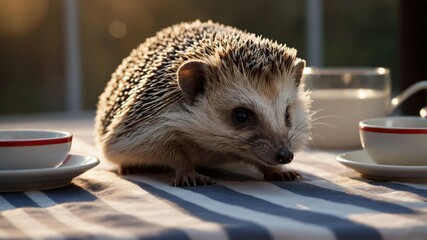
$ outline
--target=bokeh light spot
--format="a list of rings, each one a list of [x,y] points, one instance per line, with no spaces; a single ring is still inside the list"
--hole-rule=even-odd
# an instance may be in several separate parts
[[[117,20],[112,22],[109,25],[109,31],[111,35],[117,38],[121,38],[125,36],[127,32],[127,26],[122,22]]]

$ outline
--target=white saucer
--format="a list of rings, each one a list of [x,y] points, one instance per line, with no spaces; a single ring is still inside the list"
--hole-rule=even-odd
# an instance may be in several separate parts
[[[360,173],[367,178],[382,180],[427,180],[427,166],[410,166],[388,165],[383,165],[375,163],[364,150],[359,150],[341,154],[337,156],[337,160],[342,164]]]
[[[55,168],[32,169],[16,170],[0,170],[0,192],[12,192],[36,190],[40,190],[51,189],[65,186],[69,184],[73,178],[83,173],[99,164],[99,160],[96,158],[91,156],[70,154],[68,159],[61,165]]]

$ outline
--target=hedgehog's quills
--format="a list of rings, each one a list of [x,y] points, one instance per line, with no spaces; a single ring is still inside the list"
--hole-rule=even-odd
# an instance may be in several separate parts
[[[296,180],[301,176],[293,171],[285,171],[278,165],[292,162],[294,152],[304,145],[309,136],[310,120],[308,113],[309,97],[302,90],[300,82],[305,61],[296,57],[296,50],[277,43],[234,28],[210,22],[195,21],[172,26],[161,31],[155,36],[148,39],[130,54],[116,70],[99,99],[96,121],[97,140],[106,158],[120,165],[123,171],[130,171],[146,166],[158,166],[171,168],[175,170],[174,186],[185,186],[214,183],[212,179],[197,173],[194,166],[202,165],[209,166],[230,161],[240,161],[256,167],[263,173],[266,180]]]

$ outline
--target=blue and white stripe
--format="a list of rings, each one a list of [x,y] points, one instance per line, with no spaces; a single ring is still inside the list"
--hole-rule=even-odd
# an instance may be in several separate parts
[[[92,170],[73,180],[72,185],[60,189],[19,193],[0,193],[0,239],[268,239],[427,239],[427,183],[380,182],[362,179],[359,175],[345,168],[334,161],[335,153],[304,152],[297,155],[293,168],[303,173],[306,179],[296,182],[265,182],[250,176],[242,176],[242,173],[228,173],[215,178],[218,184],[193,188],[177,188],[171,186],[171,176],[156,174],[142,176],[132,175],[121,178],[111,171],[100,169]]]

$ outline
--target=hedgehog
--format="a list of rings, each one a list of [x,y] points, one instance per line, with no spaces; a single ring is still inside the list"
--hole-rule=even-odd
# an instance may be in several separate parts
[[[294,159],[294,152],[303,148],[310,135],[310,98],[300,82],[306,61],[296,57],[297,50],[251,33],[210,21],[204,22],[198,20],[193,22],[185,22],[165,28],[141,44],[124,59],[113,74],[104,91],[99,98],[95,122],[96,140],[105,158],[119,165],[119,172],[123,174],[139,172],[146,167],[160,167],[174,170],[175,175],[172,185],[177,186],[192,186],[214,184],[214,179],[197,172],[198,167],[213,167],[232,162],[243,163],[257,169],[266,181],[291,181],[301,179],[300,173],[283,167]]]

